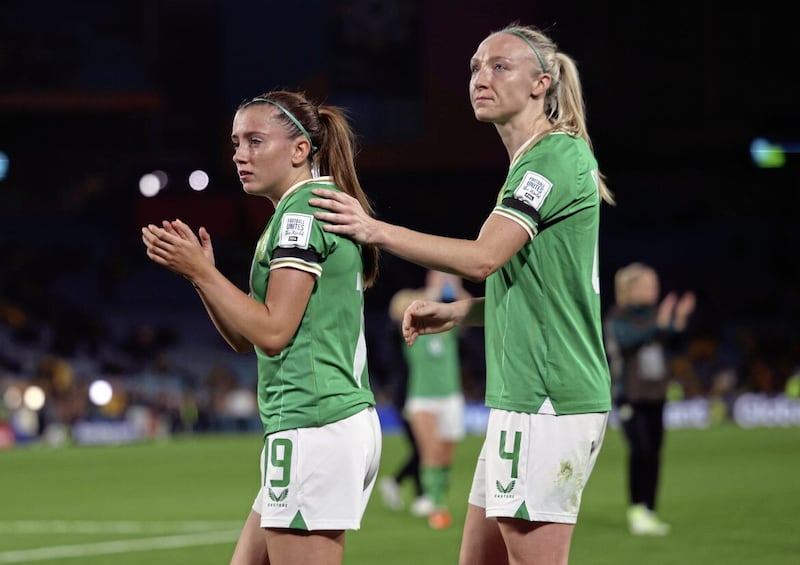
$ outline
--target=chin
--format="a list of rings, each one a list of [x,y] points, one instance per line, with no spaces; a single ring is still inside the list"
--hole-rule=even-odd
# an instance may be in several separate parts
[[[242,183],[242,185],[243,191],[247,193],[252,195],[257,194],[260,192],[252,183]]]
[[[475,119],[481,122],[493,122],[492,118],[488,116],[486,111],[481,108],[475,108],[474,113]]]

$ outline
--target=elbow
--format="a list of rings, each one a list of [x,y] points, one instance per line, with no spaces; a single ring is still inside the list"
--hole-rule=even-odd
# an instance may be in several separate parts
[[[488,274],[485,275],[476,273],[477,274],[466,273],[461,276],[467,280],[472,283],[480,284],[483,283],[488,276]]]
[[[490,275],[498,270],[503,265],[488,258],[487,259],[477,262],[464,272],[460,274],[472,283],[483,283]]]
[[[494,270],[480,269],[482,270],[478,270],[466,277],[470,282],[478,284],[484,283],[485,281],[496,269]]]
[[[285,336],[277,334],[269,336],[255,344],[260,349],[268,356],[274,356],[278,355],[286,348],[292,336]]]
[[[282,352],[283,348],[277,347],[261,347],[262,351],[268,356],[273,357],[278,355]]]

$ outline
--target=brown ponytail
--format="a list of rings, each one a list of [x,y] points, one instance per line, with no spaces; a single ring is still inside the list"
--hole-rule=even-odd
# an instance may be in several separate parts
[[[318,169],[321,175],[332,176],[336,185],[344,192],[356,198],[367,213],[372,216],[374,212],[372,205],[360,184],[355,167],[355,137],[343,110],[334,106],[324,105],[316,106],[305,98],[304,94],[287,91],[275,91],[262,94],[240,105],[240,109],[253,104],[273,103],[289,112],[299,123],[294,122],[291,117],[284,112],[278,115],[277,119],[286,127],[291,139],[306,135],[315,151],[310,152],[309,158]],[[379,249],[373,245],[362,245],[361,250],[364,266],[364,288],[370,288],[378,277]]]

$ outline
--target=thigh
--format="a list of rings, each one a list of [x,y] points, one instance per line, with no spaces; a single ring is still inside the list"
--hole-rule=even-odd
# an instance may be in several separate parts
[[[450,443],[455,443],[463,439],[466,431],[464,418],[465,408],[465,403],[463,395],[459,394],[454,394],[445,398],[442,403],[439,415],[439,434],[442,439]]]
[[[465,406],[463,394],[454,394],[444,397],[419,397],[408,399],[403,411],[413,423],[415,436],[429,439],[438,443],[444,443],[452,445],[463,439],[465,432],[465,423],[464,418]]]
[[[512,565],[523,565],[532,563],[552,565],[566,565],[568,561],[572,535],[574,530],[574,524],[546,522],[532,522],[511,518],[498,518],[499,528],[507,550],[507,564]],[[537,556],[533,562],[531,556]]]
[[[639,456],[648,456],[657,452],[660,448],[663,431],[663,409],[659,409],[653,403],[637,403],[632,405],[633,409],[632,415],[625,425],[624,430],[632,451]]]
[[[266,529],[263,534],[269,555],[269,565],[295,565],[301,563],[312,563],[316,565],[339,565],[343,562],[345,531],[323,531],[305,532],[296,530]]]
[[[439,446],[439,439],[437,431],[437,418],[436,414],[430,411],[416,410],[409,413],[409,417],[413,433],[420,455],[421,463],[426,466],[435,465],[438,458]]]
[[[253,509],[261,515],[261,528],[290,528],[300,530],[335,530],[358,529],[375,483],[381,452],[380,426],[374,408],[370,408],[343,420],[319,427],[288,430],[269,435],[266,441],[262,466],[262,487]]]
[[[626,419],[622,421],[622,427],[625,437],[630,448],[635,451],[640,450],[646,439],[646,431],[644,414],[640,405],[632,404],[628,406],[630,413]]]
[[[229,565],[270,565],[267,555],[267,547],[264,533],[260,526],[260,522],[261,518],[259,514],[251,510],[238,539]]]
[[[469,504],[464,525],[459,557],[459,565],[504,565],[508,563],[506,556],[506,548],[496,520],[487,518],[483,507]]]
[[[594,466],[603,441],[608,413],[599,413],[557,416],[511,412],[493,409],[490,414],[485,443],[485,477],[486,511],[488,517],[520,518],[532,522],[551,522],[572,524],[576,522],[583,490]]]
[[[655,402],[650,406],[649,417],[649,426],[650,436],[655,446],[655,451],[659,451],[663,440],[664,432],[664,402]]]

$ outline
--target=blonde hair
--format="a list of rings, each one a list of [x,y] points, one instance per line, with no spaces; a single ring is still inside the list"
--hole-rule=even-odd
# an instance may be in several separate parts
[[[615,300],[617,305],[623,307],[629,305],[629,290],[632,283],[645,273],[655,273],[654,269],[648,265],[640,262],[635,262],[619,269],[615,274],[614,282],[615,290]]]
[[[320,175],[333,177],[336,186],[346,193],[356,198],[364,209],[370,216],[374,216],[373,206],[360,184],[355,166],[356,145],[355,135],[348,122],[344,110],[338,107],[327,105],[315,105],[301,93],[281,90],[264,93],[240,104],[239,110],[255,104],[272,104],[283,110],[276,114],[276,118],[286,129],[291,139],[303,136],[308,139],[313,148],[308,157],[312,165],[318,168]],[[366,288],[373,285],[378,275],[379,250],[375,245],[361,244],[361,251],[364,264],[364,284]]]
[[[576,62],[568,55],[559,51],[555,42],[540,30],[532,26],[525,26],[515,22],[494,33],[509,33],[522,37],[530,46],[539,64],[533,67],[538,74],[548,73],[551,78],[551,85],[545,97],[545,113],[554,130],[563,131],[584,139],[592,151],[593,147],[586,124],[586,114],[582,88]],[[616,204],[613,194],[606,185],[605,176],[599,172],[598,177],[599,194],[603,200],[610,204]]]

